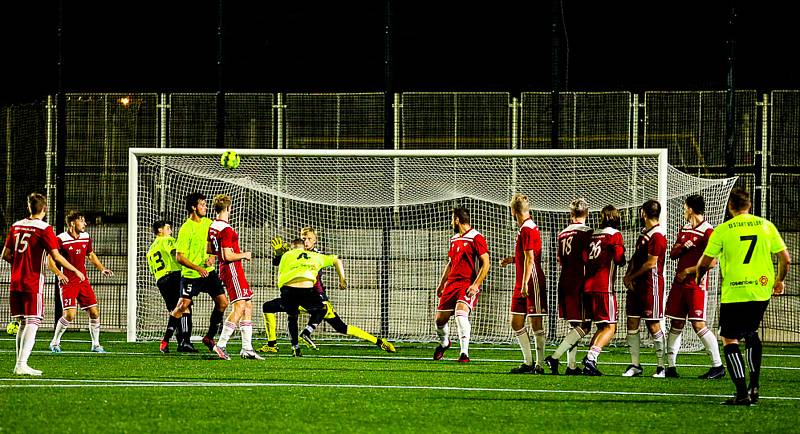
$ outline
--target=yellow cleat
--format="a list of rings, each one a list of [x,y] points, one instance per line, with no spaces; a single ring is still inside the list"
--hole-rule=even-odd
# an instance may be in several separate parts
[[[264,353],[278,353],[279,351],[277,345],[271,346],[268,344],[266,344],[256,350],[257,352]]]
[[[387,352],[388,353],[396,353],[396,349],[395,346],[384,338],[378,338],[377,345],[379,348]]]

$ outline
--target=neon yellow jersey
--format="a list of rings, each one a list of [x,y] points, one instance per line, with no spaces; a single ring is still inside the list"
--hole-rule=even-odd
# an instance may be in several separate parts
[[[168,236],[161,236],[156,238],[148,250],[147,257],[149,268],[157,281],[166,275],[172,272],[178,271],[182,268],[175,258],[175,238]]]
[[[771,296],[775,273],[772,254],[786,250],[786,245],[774,225],[766,219],[749,214],[741,214],[716,227],[708,242],[704,255],[720,259],[720,268],[723,277],[721,303],[730,303],[768,300]]]
[[[304,279],[312,282],[316,282],[317,275],[322,268],[333,266],[335,261],[338,257],[335,255],[326,255],[311,251],[307,251],[302,249],[294,249],[288,251],[282,255],[279,265],[278,278],[278,288],[282,288],[286,283],[296,279]]]
[[[208,230],[213,221],[208,218],[203,217],[200,222],[196,222],[189,217],[180,228],[176,244],[176,250],[187,258],[193,264],[203,267],[208,271],[213,271],[214,266],[203,266],[210,255],[207,252],[207,242]],[[188,278],[199,278],[200,274],[196,271],[187,267],[182,267],[182,276]]]

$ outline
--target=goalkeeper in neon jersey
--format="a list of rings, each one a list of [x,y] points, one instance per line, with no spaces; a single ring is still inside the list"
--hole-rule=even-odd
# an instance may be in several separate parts
[[[346,324],[334,309],[326,293],[320,273],[317,277],[315,288],[321,297],[326,308],[324,319],[330,326],[340,334],[352,336],[372,343],[383,350],[390,353],[396,352],[395,346],[384,338],[379,338],[355,326]],[[268,343],[257,350],[261,352],[277,352],[276,322],[275,313],[286,311],[278,298],[264,303],[263,308],[264,321],[268,337]],[[319,252],[315,248],[317,241],[316,231],[310,227],[301,229],[301,238],[305,249]],[[278,265],[282,254],[287,250],[280,237],[276,237],[272,241],[274,252],[273,264]],[[301,306],[301,311],[305,310]]]
[[[728,371],[736,387],[736,395],[725,401],[726,405],[750,405],[759,399],[759,378],[762,355],[762,345],[757,332],[771,296],[784,293],[784,280],[788,272],[791,260],[784,242],[774,225],[767,220],[750,214],[751,204],[749,194],[742,189],[736,188],[731,192],[727,206],[733,218],[718,226],[709,238],[707,246],[697,265],[696,282],[701,283],[714,258],[718,258],[723,279],[721,288],[720,325]],[[744,362],[739,346],[739,339],[744,339],[750,375],[749,387],[745,384]],[[774,253],[778,258],[778,271],[776,276],[772,259]]]
[[[287,314],[287,324],[294,356],[298,358],[302,355],[299,348],[299,337],[307,342],[312,348],[316,347],[310,336],[326,314],[326,308],[314,287],[319,272],[322,268],[335,267],[339,278],[339,289],[345,289],[347,285],[341,260],[335,255],[325,255],[304,249],[300,240],[294,240],[289,251],[283,254],[280,261],[277,282],[281,295],[281,302]],[[309,323],[298,336],[298,322],[299,308],[301,304],[310,315]]]

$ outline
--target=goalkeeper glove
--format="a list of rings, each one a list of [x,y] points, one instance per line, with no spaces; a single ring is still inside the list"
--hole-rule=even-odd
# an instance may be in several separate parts
[[[288,250],[283,242],[282,238],[280,236],[276,236],[271,240],[271,244],[274,251],[274,255],[277,256],[281,255],[287,251]]]

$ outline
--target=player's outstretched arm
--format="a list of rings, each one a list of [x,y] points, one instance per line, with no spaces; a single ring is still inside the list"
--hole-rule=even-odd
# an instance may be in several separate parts
[[[78,277],[81,282],[85,281],[86,279],[85,275],[81,272],[68,261],[59,253],[58,249],[54,249],[50,251],[50,254],[56,262],[64,268],[74,272]]]
[[[111,276],[114,274],[113,271],[105,267],[101,262],[95,252],[91,252],[89,255],[89,260],[103,275],[107,276]]]
[[[251,260],[252,256],[251,252],[245,252],[235,253],[232,248],[228,247],[224,247],[222,250],[222,259],[228,262],[233,262],[243,260]]]
[[[478,291],[483,282],[487,276],[491,265],[490,257],[488,252],[483,254],[478,258],[481,262],[481,266],[479,270],[476,278],[467,290],[467,296],[474,296]]]
[[[57,266],[52,257],[53,256],[48,256],[47,261],[49,270],[55,275],[56,275],[61,284],[66,284],[69,280],[65,274],[61,272],[61,271]]]
[[[788,274],[791,263],[791,258],[788,252],[785,248],[783,251],[777,253],[778,257],[778,271],[775,282],[773,286],[773,295],[781,295],[784,291],[784,280]]]
[[[337,258],[334,261],[334,266],[339,277],[339,289],[347,289],[347,284],[343,266],[341,259]]]
[[[449,257],[447,263],[444,268],[438,284],[436,289],[436,293],[437,297],[441,297],[448,277],[451,270],[451,262]]]
[[[12,253],[10,249],[4,246],[2,253],[2,259],[11,264],[13,263],[13,257]]]
[[[203,277],[207,277],[209,273],[205,268],[199,266],[194,264],[185,257],[181,252],[177,252],[176,258],[179,264],[185,267],[192,269],[196,271]]]

